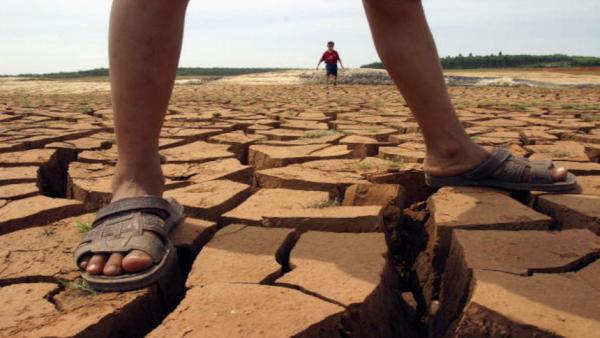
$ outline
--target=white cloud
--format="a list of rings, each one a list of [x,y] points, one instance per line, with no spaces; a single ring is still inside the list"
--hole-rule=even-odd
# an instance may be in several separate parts
[[[360,0],[262,0],[258,1],[236,0],[205,1],[191,0],[187,18],[187,25],[181,64],[187,66],[242,66],[313,67],[328,40],[335,40],[346,64],[352,67],[377,60]],[[600,55],[600,2],[596,0],[579,0],[575,3],[556,0],[456,0],[425,0],[424,4],[441,54],[506,52],[504,53],[552,53],[557,52],[586,55]],[[3,45],[0,60],[0,73],[45,72],[93,68],[107,65],[106,48],[107,29],[110,1],[72,0],[1,0],[0,41]]]

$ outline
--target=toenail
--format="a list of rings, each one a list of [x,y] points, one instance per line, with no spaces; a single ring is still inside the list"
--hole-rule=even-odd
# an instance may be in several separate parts
[[[92,264],[87,268],[90,270],[94,270],[98,267],[97,266],[96,264]]]

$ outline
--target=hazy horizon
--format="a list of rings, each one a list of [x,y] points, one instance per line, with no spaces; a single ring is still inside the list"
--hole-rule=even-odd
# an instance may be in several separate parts
[[[186,31],[180,67],[310,68],[315,66],[328,40],[334,40],[346,66],[353,67],[378,61],[360,1],[334,0],[327,1],[307,0],[300,3],[289,0],[264,0],[258,3],[238,0],[225,0],[215,3],[192,0],[187,14]],[[464,54],[487,55],[501,51],[505,54],[558,54],[600,56],[600,2],[593,0],[580,0],[575,7],[572,3],[555,0],[508,1],[491,0],[484,3],[476,0],[460,0],[453,2],[432,0],[423,2],[441,56]],[[4,18],[0,23],[0,39],[3,43],[3,54],[0,58],[0,74],[8,74],[65,72],[107,67],[107,36],[110,1],[84,3],[74,0],[58,0],[51,2],[40,0],[4,0],[0,6]]]

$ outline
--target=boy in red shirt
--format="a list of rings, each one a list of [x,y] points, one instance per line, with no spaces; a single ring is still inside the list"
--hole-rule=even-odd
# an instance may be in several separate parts
[[[338,72],[337,63],[339,62],[342,69],[344,68],[340,57],[338,52],[334,48],[334,42],[330,41],[327,45],[327,49],[324,53],[317,66],[317,70],[322,62],[326,62],[326,70],[327,84],[329,85],[331,79],[333,78],[333,83],[335,87],[337,84],[337,78]]]

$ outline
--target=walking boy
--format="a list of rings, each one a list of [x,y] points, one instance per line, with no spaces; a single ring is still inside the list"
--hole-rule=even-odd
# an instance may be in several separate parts
[[[331,40],[327,45],[327,49],[324,53],[317,66],[317,70],[322,62],[326,62],[326,76],[327,80],[326,81],[329,86],[330,80],[332,80],[335,87],[337,84],[337,78],[338,72],[337,63],[339,62],[342,69],[344,68],[340,57],[338,52],[334,48],[335,44]]]

